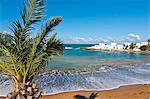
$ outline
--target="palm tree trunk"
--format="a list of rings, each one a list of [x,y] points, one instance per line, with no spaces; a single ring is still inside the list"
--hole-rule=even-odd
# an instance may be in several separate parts
[[[25,84],[25,85],[21,83],[19,83],[19,84],[15,86],[14,90],[6,96],[6,99],[39,99],[42,95],[42,90],[41,90],[38,88],[37,88],[36,84],[32,83],[34,84],[30,84],[29,82]]]

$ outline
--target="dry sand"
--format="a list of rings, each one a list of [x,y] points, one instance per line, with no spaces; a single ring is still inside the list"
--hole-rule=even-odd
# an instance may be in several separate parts
[[[90,94],[94,92],[97,93],[98,93],[98,97],[95,98],[98,99],[150,99],[150,85],[145,84],[143,85],[132,85],[126,86],[111,90],[97,91],[81,91],[65,92],[52,95],[46,95],[41,98],[44,99],[75,99],[74,96],[77,95],[82,95],[88,97],[89,97]]]
[[[99,94],[98,95],[95,99],[150,99],[150,84],[142,84],[138,85],[133,85],[125,86],[115,89],[110,90],[98,91],[78,91],[66,92],[50,95],[45,95],[41,98],[44,99],[75,99],[74,96],[77,95],[82,95],[88,97],[89,97],[90,94],[94,92]],[[5,99],[4,97],[0,97],[0,99]]]

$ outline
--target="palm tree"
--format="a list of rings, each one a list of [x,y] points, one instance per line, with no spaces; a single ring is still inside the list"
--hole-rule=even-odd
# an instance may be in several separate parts
[[[147,50],[150,51],[150,39],[147,40],[148,43]]]
[[[147,41],[150,46],[150,39],[147,40]]]
[[[141,51],[146,51],[148,47],[148,45],[144,45],[139,48]]]
[[[136,46],[136,43],[131,43],[130,48],[131,49],[133,50]]]
[[[13,80],[14,84],[14,90],[6,96],[8,97],[6,98],[13,99],[26,99],[31,98],[38,99],[41,94],[42,91],[33,83],[33,79],[39,72],[41,68],[45,66],[47,60],[52,59],[54,55],[55,56],[61,54],[62,50],[63,50],[61,41],[56,39],[56,33],[53,33],[49,38],[49,32],[52,32],[55,26],[57,26],[61,21],[61,17],[54,17],[50,19],[44,24],[41,27],[37,32],[36,31],[34,27],[35,25],[39,25],[37,23],[42,21],[42,19],[44,16],[44,9],[45,1],[43,0],[25,0],[23,6],[23,8],[21,8],[21,20],[15,20],[11,25],[11,30],[13,34],[10,42],[7,41],[1,33],[0,38],[0,46],[1,44],[0,51],[0,68],[2,73],[8,76]],[[37,35],[35,36],[30,36],[33,35],[33,32],[35,32],[34,35]]]

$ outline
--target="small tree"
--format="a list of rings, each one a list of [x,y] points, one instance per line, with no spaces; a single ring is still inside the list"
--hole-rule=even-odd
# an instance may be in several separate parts
[[[147,45],[144,45],[139,48],[141,51],[146,51],[147,49]]]
[[[129,46],[127,45],[123,48],[126,50],[127,50]]]
[[[45,25],[43,24],[37,33],[34,27],[36,23],[43,21],[40,19],[44,16],[43,12],[45,1],[43,0],[25,0],[24,3],[23,7],[21,11],[21,20],[17,20],[12,23],[11,25],[11,29],[13,33],[11,41],[9,43],[1,34],[0,37],[0,46],[1,44],[0,51],[0,68],[3,74],[8,75],[14,82],[14,90],[6,96],[8,97],[6,98],[13,99],[32,99],[38,99],[41,94],[41,92],[32,81],[34,77],[38,74],[40,69],[45,66],[46,62],[54,56],[60,54],[62,50],[62,43],[58,40],[56,38],[56,33],[52,34],[52,36],[48,37],[49,32],[52,32],[54,27],[58,25],[61,21],[61,17],[54,17],[48,20]],[[33,31],[35,36],[31,36],[32,33],[33,35]]]
[[[148,44],[149,46],[150,44],[150,39],[147,40]]]
[[[150,51],[150,39],[147,40],[148,44],[147,49],[146,50]]]
[[[133,50],[136,46],[136,43],[131,43],[130,48],[131,49]]]

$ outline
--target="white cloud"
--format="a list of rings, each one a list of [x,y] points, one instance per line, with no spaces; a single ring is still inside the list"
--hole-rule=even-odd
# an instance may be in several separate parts
[[[94,38],[90,37],[89,38],[87,37],[88,38],[84,37],[74,37],[62,40],[65,42],[63,43],[101,43],[99,42],[104,43],[108,43],[115,42],[119,43],[128,42],[137,42],[141,41],[141,39],[140,35],[131,33],[126,36],[123,36],[119,38],[117,37],[113,37],[109,36],[105,37],[98,37],[96,38],[92,37]]]
[[[115,42],[116,39],[111,37],[103,37],[102,39],[102,37],[96,40],[101,43],[106,43]]]
[[[105,37],[101,38],[103,37],[99,38],[94,38],[88,37],[90,38],[78,37],[73,37],[71,38],[65,39],[63,40],[65,44],[66,43],[98,43],[102,42],[105,43],[115,42],[115,39],[110,37]]]
[[[106,37],[94,38],[88,37],[90,38],[78,37],[71,37],[73,38],[64,39],[63,42],[66,43],[101,43],[99,42],[104,43],[117,42],[115,38],[110,37]]]
[[[139,35],[131,33],[127,35],[129,36],[128,37],[136,40],[140,40],[141,39]]]
[[[89,38],[79,37],[73,37],[75,38],[64,39],[64,42],[67,43],[95,43],[96,41],[97,40],[93,38]]]

